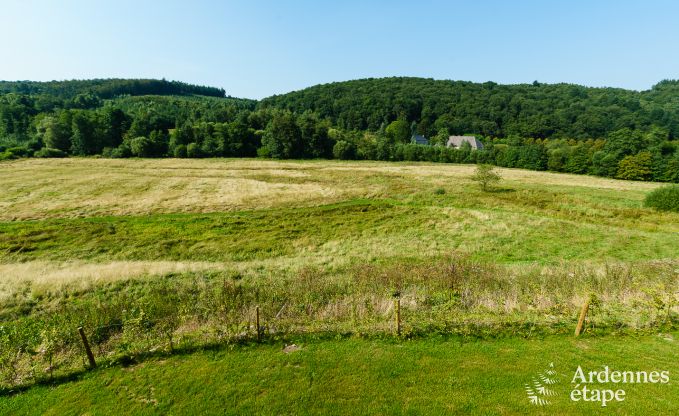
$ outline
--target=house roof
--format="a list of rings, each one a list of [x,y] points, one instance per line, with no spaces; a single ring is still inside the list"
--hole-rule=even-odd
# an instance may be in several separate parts
[[[457,148],[461,147],[463,143],[469,143],[472,149],[478,150],[483,149],[483,145],[476,137],[472,136],[449,136],[446,146],[449,147],[453,147]]]
[[[421,135],[413,135],[411,141],[416,144],[428,145],[429,143],[428,139]]]

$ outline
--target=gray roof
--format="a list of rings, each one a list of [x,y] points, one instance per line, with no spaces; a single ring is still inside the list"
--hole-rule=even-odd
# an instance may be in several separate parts
[[[451,147],[460,148],[463,143],[469,143],[472,149],[477,150],[483,149],[483,145],[476,137],[472,136],[449,136],[446,146]]]
[[[411,141],[415,144],[428,145],[429,143],[428,138],[427,140],[424,136],[418,135],[413,135]]]

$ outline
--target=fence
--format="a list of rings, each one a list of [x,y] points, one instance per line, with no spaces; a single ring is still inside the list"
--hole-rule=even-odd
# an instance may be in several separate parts
[[[197,324],[172,317],[153,319],[137,315],[123,322],[94,326],[62,327],[63,332],[51,333],[43,331],[38,349],[30,349],[26,345],[3,346],[3,379],[5,391],[10,391],[13,387],[54,380],[54,370],[61,376],[77,373],[84,368],[95,368],[102,360],[108,365],[137,359],[145,354],[164,353],[173,353],[178,343],[181,349],[203,348],[209,346],[216,346],[231,342],[262,342],[280,337],[306,334],[322,328],[300,324],[282,327],[280,322],[287,303],[276,312],[271,311],[263,315],[260,307],[256,306],[249,319],[233,326],[231,331],[220,329],[216,322]],[[378,313],[369,332],[359,326],[352,331],[342,331],[342,326],[328,326],[324,329],[328,332],[370,333],[383,336],[389,334],[399,337],[410,336],[420,317],[406,309],[404,317],[401,297],[396,297],[387,313]],[[451,325],[433,330],[450,334],[474,335],[474,327],[465,329],[458,317],[449,323],[456,321],[457,327]],[[581,311],[575,333],[578,337],[586,328],[585,321],[590,303],[588,299]],[[517,325],[515,329],[533,332],[534,328]],[[40,374],[41,364],[48,365],[44,370],[45,375]],[[423,332],[430,332],[433,328],[423,328]]]

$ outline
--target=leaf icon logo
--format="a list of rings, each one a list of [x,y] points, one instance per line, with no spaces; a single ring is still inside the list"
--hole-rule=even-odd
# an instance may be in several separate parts
[[[527,396],[531,405],[544,406],[552,403],[546,398],[556,396],[557,392],[548,387],[559,382],[556,371],[554,369],[554,364],[550,363],[548,367],[543,371],[539,372],[532,380],[531,383],[524,385]]]

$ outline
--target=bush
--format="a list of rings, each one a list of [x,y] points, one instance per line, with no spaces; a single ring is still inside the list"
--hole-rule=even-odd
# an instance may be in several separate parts
[[[132,156],[132,152],[129,146],[125,143],[123,143],[123,144],[116,148],[111,151],[111,157],[114,158],[128,158]]]
[[[200,146],[196,143],[189,143],[187,146],[186,150],[186,154],[188,158],[198,158],[202,157],[202,154]]]
[[[672,185],[655,189],[646,196],[644,203],[645,206],[661,211],[666,211],[679,212],[679,185]]]
[[[49,148],[45,147],[35,152],[34,157],[43,158],[62,158],[67,156],[65,152],[61,150],[52,148]]]
[[[351,160],[356,158],[356,147],[352,143],[342,140],[336,142],[333,148],[333,155],[336,159],[347,160]]]
[[[134,138],[130,142],[130,149],[133,155],[137,157],[150,157],[154,156],[154,145],[153,141],[149,138],[142,136]]]
[[[33,153],[32,149],[30,149],[24,146],[18,146],[9,148],[4,152],[9,153],[17,157],[30,157]]]
[[[263,146],[257,149],[257,157],[264,158],[270,158],[271,156],[270,152],[268,148],[264,146]]]
[[[502,180],[500,174],[495,171],[494,167],[489,165],[483,164],[479,164],[476,168],[474,174],[470,179],[478,183],[481,187],[483,191],[488,191],[492,185]]]
[[[0,154],[0,161],[14,159],[19,158],[11,152],[7,150],[1,153]]]
[[[175,158],[186,158],[188,154],[186,145],[180,144],[175,147],[173,153]]]

